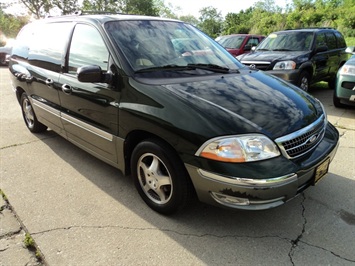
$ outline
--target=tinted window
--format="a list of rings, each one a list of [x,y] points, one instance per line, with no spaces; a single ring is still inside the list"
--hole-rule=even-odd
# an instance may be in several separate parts
[[[340,32],[335,32],[335,36],[336,34],[338,48],[346,48],[346,44],[345,40],[343,36]]]
[[[65,49],[65,46],[69,36],[71,25],[71,23],[54,23],[39,25],[33,35],[31,41],[30,47],[30,51],[28,57],[31,64],[40,66],[40,67],[57,72],[60,72],[61,70],[62,57]]]
[[[290,31],[288,32],[279,32],[270,34],[258,47],[258,50],[263,50],[286,51],[307,51],[311,49],[311,45],[313,40],[313,32],[306,32],[296,31],[294,32]]]
[[[251,37],[248,41],[246,45],[249,46],[247,45],[252,46],[257,46],[259,43],[259,39],[255,37]]]
[[[15,44],[12,50],[12,54],[19,57],[27,59],[28,57],[29,49],[31,42],[33,39],[35,29],[35,25],[33,24],[26,24],[28,25],[24,26],[17,36]]]
[[[335,35],[332,33],[326,33],[326,41],[328,49],[333,50],[331,49],[335,49],[337,48],[337,44]]]
[[[191,25],[180,22],[152,20],[129,20],[125,21],[115,21],[106,23],[105,28],[113,42],[123,53],[128,62],[134,71],[139,71],[137,75],[145,71],[154,71],[157,76],[161,76],[166,74],[171,66],[185,67],[186,71],[169,71],[175,75],[180,76],[184,74],[191,75],[191,71],[195,75],[204,75],[215,74],[214,70],[205,69],[212,65],[233,70],[242,66],[223,48]],[[192,68],[189,73],[186,73],[188,65],[202,64],[206,67],[202,71],[200,67]]]
[[[326,43],[326,41],[324,33],[319,33],[318,35],[317,33],[316,40],[316,48],[328,45]]]
[[[241,46],[245,38],[245,36],[231,36],[227,37],[223,37],[219,40],[218,41],[222,46],[226,48],[239,49]]]
[[[100,66],[103,71],[107,71],[107,68],[109,55],[108,51],[100,34],[96,29],[88,25],[78,24],[75,28],[71,43],[69,57],[69,73],[76,74],[77,68],[84,66],[91,65],[95,65]]]

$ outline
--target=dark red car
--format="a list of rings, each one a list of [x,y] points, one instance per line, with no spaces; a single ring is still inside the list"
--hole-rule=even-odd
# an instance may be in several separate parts
[[[239,55],[250,51],[252,47],[256,46],[266,37],[264,36],[259,35],[241,34],[231,34],[233,35],[228,35],[217,37],[216,40],[221,45],[234,56],[238,56]]]

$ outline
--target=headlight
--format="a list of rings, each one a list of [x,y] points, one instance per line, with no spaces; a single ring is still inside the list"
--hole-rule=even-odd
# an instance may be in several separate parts
[[[227,137],[224,137],[212,139],[203,144],[196,154],[198,156],[218,161],[227,162],[239,163],[246,162],[263,160],[275,157],[280,155],[280,152],[276,145],[270,139],[263,135],[259,134],[254,134],[250,135],[243,135]]]
[[[343,65],[339,71],[340,74],[343,75],[350,75],[355,76],[355,66],[349,65],[344,65],[344,67]]]
[[[273,69],[274,70],[282,70],[295,69],[296,67],[296,63],[293,61],[282,61],[277,63],[276,63]]]

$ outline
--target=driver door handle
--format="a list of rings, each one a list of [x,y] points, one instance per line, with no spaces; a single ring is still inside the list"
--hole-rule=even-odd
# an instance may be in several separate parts
[[[52,79],[48,78],[48,80],[47,78],[45,82],[48,87],[52,87],[54,83],[54,81]]]
[[[67,84],[63,84],[62,86],[62,90],[65,94],[69,94],[68,95],[72,93],[72,87],[71,86]]]

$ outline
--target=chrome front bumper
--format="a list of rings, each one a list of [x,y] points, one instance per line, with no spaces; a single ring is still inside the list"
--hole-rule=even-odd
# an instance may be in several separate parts
[[[227,207],[239,209],[260,210],[276,207],[281,205],[298,194],[299,188],[300,178],[294,173],[278,177],[266,179],[252,179],[233,177],[226,177],[200,169],[190,165],[186,165],[188,171],[194,184],[198,196],[201,201],[214,205],[222,205]],[[302,183],[306,183],[311,179],[313,174],[302,176]]]

